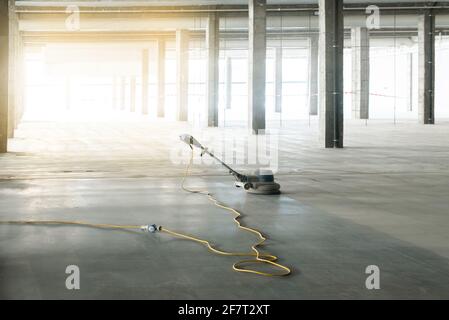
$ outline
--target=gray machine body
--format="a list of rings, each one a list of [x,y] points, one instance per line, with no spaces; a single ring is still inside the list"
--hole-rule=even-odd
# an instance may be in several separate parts
[[[235,183],[236,187],[242,188],[249,193],[260,194],[280,194],[280,185],[274,181],[274,176],[272,172],[268,170],[257,170],[251,175],[243,175],[246,179],[243,181],[236,181]]]

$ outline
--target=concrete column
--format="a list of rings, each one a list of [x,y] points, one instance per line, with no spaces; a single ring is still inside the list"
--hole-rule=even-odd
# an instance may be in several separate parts
[[[149,50],[147,49],[143,49],[142,54],[142,104],[142,108],[141,110],[143,115],[147,115],[148,114],[148,110],[149,82]]]
[[[165,58],[165,54],[166,50],[165,45],[165,40],[160,38],[157,42],[157,76],[158,80],[157,84],[158,90],[157,115],[159,117],[165,117]]]
[[[26,72],[26,65],[25,54],[26,50],[24,40],[22,36],[20,37],[21,47],[20,53],[21,61],[20,76],[21,90],[22,94],[20,96],[21,106],[20,119],[22,119],[26,109],[26,84],[27,80],[25,70]]]
[[[226,57],[225,60],[226,67],[225,88],[225,101],[226,109],[231,109],[232,105],[232,58],[230,57]]]
[[[282,70],[283,65],[282,64],[282,59],[283,55],[282,48],[276,48],[275,53],[275,112],[280,113],[282,112],[282,86],[283,84],[282,79],[283,79]]]
[[[176,45],[177,67],[177,102],[176,117],[178,121],[188,121],[188,67],[189,58],[188,54],[189,40],[188,30],[176,30]]]
[[[369,33],[367,28],[363,27],[354,27],[351,31],[352,57],[352,115],[353,119],[369,119],[369,94],[370,66],[369,43]]]
[[[8,126],[8,108],[9,80],[8,76],[9,64],[9,13],[8,1],[0,1],[0,153],[3,153],[7,152]]]
[[[320,130],[320,139],[323,145],[327,148],[343,148],[343,51],[344,47],[343,4],[343,0],[319,0],[319,19],[320,31],[319,48],[320,70],[319,76]]]
[[[9,76],[8,99],[8,138],[14,138],[14,131],[16,124],[16,117],[17,101],[16,97],[17,91],[17,47],[18,25],[18,20],[17,16],[15,12],[15,1],[9,0],[11,1],[3,1],[7,2],[9,6],[9,68],[8,72]]]
[[[206,46],[208,54],[207,67],[207,77],[206,82],[207,100],[208,110],[207,108],[208,118],[208,127],[218,127],[218,112],[219,90],[219,18],[217,13],[210,13],[208,17],[208,23],[206,33]]]
[[[71,81],[70,76],[66,76],[65,81],[65,90],[66,110],[70,110],[71,106]]]
[[[266,123],[265,118],[265,114],[266,70],[266,9],[267,7],[266,0],[249,0],[249,41],[248,62],[249,68],[248,91],[248,106],[249,128],[254,134],[258,134],[260,130],[265,130]]]
[[[130,112],[135,112],[136,110],[136,76],[131,76],[130,85]]]
[[[319,62],[318,64],[319,58],[318,54],[319,36],[317,35],[312,35],[309,40],[309,115],[318,115],[318,84]]]
[[[419,122],[422,124],[434,124],[435,120],[434,115],[434,100],[435,78],[435,18],[433,14],[430,10],[426,10],[426,12],[419,17],[418,28],[418,54],[419,63],[418,74],[419,82],[418,89],[419,99],[418,108]]]
[[[120,110],[125,110],[126,104],[126,77],[124,76],[122,76],[120,85],[121,91],[120,98],[121,96],[120,105]]]
[[[15,121],[15,129],[17,129],[20,122],[22,118],[24,109],[23,98],[25,89],[23,82],[24,79],[23,74],[23,66],[24,62],[23,55],[23,40],[20,34],[19,27],[18,23],[17,23],[16,52],[16,90],[17,94],[15,96],[16,100]]]
[[[413,77],[413,58],[414,56],[412,52],[408,54],[408,60],[409,70],[408,77],[409,89],[409,93],[407,99],[408,112],[409,111],[413,111],[413,96],[414,92]]]
[[[117,109],[117,77],[115,76],[113,76],[112,83],[112,107],[114,110]]]

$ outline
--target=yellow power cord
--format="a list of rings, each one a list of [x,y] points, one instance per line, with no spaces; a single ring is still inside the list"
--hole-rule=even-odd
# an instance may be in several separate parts
[[[124,225],[102,224],[97,224],[82,222],[73,221],[55,220],[15,220],[13,221],[0,221],[0,224],[6,224],[29,225],[70,225],[83,226],[104,229],[141,229],[146,226],[128,225]]]
[[[234,220],[238,228],[257,235],[259,241],[250,248],[254,251],[249,253],[229,252],[216,249],[211,245],[209,241],[181,233],[170,230],[164,227],[159,227],[159,231],[178,237],[205,245],[211,251],[219,255],[232,256],[238,256],[255,257],[255,259],[242,260],[233,264],[233,269],[238,272],[243,272],[266,276],[285,276],[290,274],[291,270],[285,266],[275,262],[279,258],[270,254],[262,254],[258,251],[257,247],[263,244],[266,240],[262,233],[256,229],[243,226],[239,221],[242,215],[239,211],[220,203],[209,191],[193,190],[186,188],[184,184],[189,174],[193,161],[193,157],[194,153],[192,148],[191,157],[181,184],[182,189],[188,192],[205,195],[216,206],[231,212],[235,215]],[[146,229],[150,226],[140,225],[125,225],[103,224],[97,224],[75,221],[53,220],[13,220],[9,221],[0,221],[1,224],[36,225],[72,225],[106,229],[126,230],[133,229]],[[268,264],[281,270],[281,272],[275,273],[269,273],[242,267],[249,264]]]
[[[238,228],[254,234],[259,238],[259,241],[251,247],[253,252],[247,253],[229,252],[218,250],[211,245],[209,241],[201,239],[169,230],[163,227],[160,227],[160,231],[182,238],[200,243],[206,246],[211,251],[219,255],[234,256],[240,256],[255,257],[255,259],[243,260],[237,262],[233,264],[233,269],[238,272],[243,272],[252,273],[265,276],[285,276],[290,274],[291,270],[287,267],[275,262],[279,259],[275,256],[270,254],[261,254],[257,248],[264,243],[266,239],[259,230],[247,227],[242,225],[239,220],[243,215],[235,209],[220,203],[210,192],[202,190],[193,190],[185,187],[185,182],[190,173],[190,169],[192,165],[193,161],[194,152],[192,147],[192,150],[189,163],[185,172],[181,185],[182,189],[188,192],[207,196],[210,201],[217,207],[227,210],[235,215],[233,220],[237,224]],[[247,264],[268,264],[281,270],[281,272],[275,273],[269,273],[242,267]]]

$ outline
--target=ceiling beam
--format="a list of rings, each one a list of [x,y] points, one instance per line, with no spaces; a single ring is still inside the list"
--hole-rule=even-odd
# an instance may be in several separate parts
[[[247,14],[248,10],[248,5],[195,5],[187,6],[183,5],[161,6],[155,5],[147,2],[125,1],[104,2],[100,1],[62,1],[58,2],[48,1],[16,1],[16,9],[18,13],[47,13],[57,14],[66,13],[66,8],[70,5],[75,5],[79,8],[81,13],[94,13],[98,14],[111,13],[136,13],[134,14],[149,13],[167,14],[180,13],[184,14],[193,13],[204,13],[217,12],[234,14],[239,13]],[[390,13],[394,11],[397,13],[414,13],[431,8],[445,11],[449,11],[449,4],[446,2],[432,2],[426,1],[394,3],[378,3],[374,2],[364,3],[345,4],[344,9],[348,13],[353,12],[358,13],[365,12],[368,5],[376,5],[385,13]],[[287,12],[312,12],[318,10],[318,4],[293,4],[287,5],[267,5],[267,11],[272,13]]]
[[[59,42],[74,42],[78,43],[101,42],[150,42],[162,38],[169,40],[175,40],[175,32],[161,32],[157,31],[153,32],[80,32],[22,32],[23,39],[26,44],[41,44]],[[282,39],[286,40],[293,39],[305,39],[313,34],[317,34],[319,29],[302,30],[301,29],[284,31],[276,30],[271,30],[267,31],[267,36],[269,40],[277,40]],[[409,28],[398,29],[384,28],[383,29],[370,31],[370,38],[388,38],[395,37],[408,38],[417,36],[417,29]],[[248,35],[246,31],[220,31],[220,38],[223,40],[246,40]],[[196,39],[204,39],[205,31],[198,30],[190,33],[191,38]],[[449,29],[436,29],[437,34],[449,35]],[[350,28],[345,31],[345,37],[350,38]]]

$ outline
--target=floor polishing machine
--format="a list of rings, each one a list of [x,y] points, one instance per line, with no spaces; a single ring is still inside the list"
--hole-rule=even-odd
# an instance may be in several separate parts
[[[248,175],[239,173],[221,160],[205,147],[198,142],[194,137],[188,134],[182,134],[180,139],[192,148],[195,147],[201,150],[201,155],[202,157],[205,153],[217,161],[229,171],[229,174],[233,175],[236,179],[235,186],[243,189],[248,193],[269,195],[274,194],[280,194],[280,185],[274,181],[274,176],[272,170],[258,169],[252,174]]]

